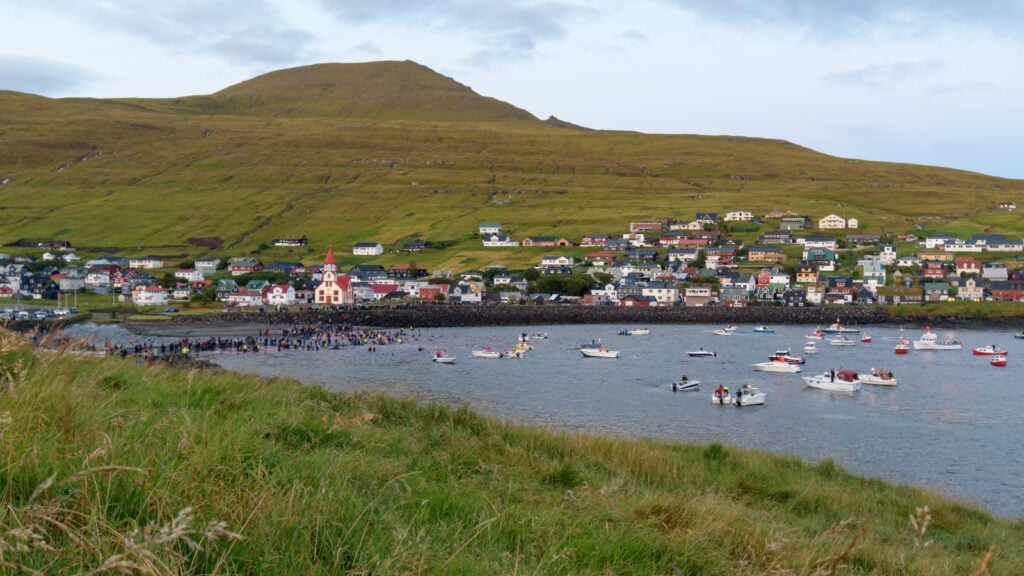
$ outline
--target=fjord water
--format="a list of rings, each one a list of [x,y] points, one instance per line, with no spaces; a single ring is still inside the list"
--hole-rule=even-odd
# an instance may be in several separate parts
[[[801,357],[808,326],[778,326],[775,334],[754,334],[750,325],[738,326],[734,337],[713,336],[716,326],[684,325],[652,326],[648,336],[616,336],[622,325],[577,326],[453,328],[414,331],[404,344],[379,347],[375,353],[361,346],[321,351],[272,351],[256,354],[210,354],[205,357],[229,369],[269,376],[285,376],[339,391],[378,391],[467,405],[483,412],[514,421],[568,430],[692,441],[715,441],[820,460],[830,457],[853,472],[921,486],[980,503],[999,516],[1024,515],[1024,396],[1017,362],[1024,366],[1024,340],[1014,340],[1010,330],[956,330],[955,337],[965,343],[963,351],[913,351],[902,357],[892,352],[900,331],[894,327],[870,327],[873,343],[834,348],[825,340],[817,342],[819,353],[808,357],[801,374],[772,374],[752,371],[751,364],[763,361],[779,347]],[[900,382],[896,388],[866,386],[853,396],[806,388],[800,377],[840,367],[866,372],[873,367],[892,370]],[[711,406],[710,394],[719,383],[735,388],[749,382],[768,392],[766,406],[744,408]],[[490,345],[496,350],[511,348],[519,332],[547,332],[548,340],[532,338],[535,349],[523,359],[486,360],[471,357],[470,350]],[[583,359],[577,345],[598,338],[622,354],[615,360]],[[990,367],[987,357],[972,357],[970,348],[992,344],[1010,350],[1008,368]],[[118,327],[73,327],[73,335],[119,339]],[[673,392],[669,383],[684,374],[703,383],[698,392]],[[443,348],[458,359],[454,365],[436,365],[429,359],[434,348]],[[685,352],[702,346],[719,354],[712,358],[688,358]],[[905,336],[914,340],[922,330],[909,327]],[[941,338],[955,333],[939,328]]]

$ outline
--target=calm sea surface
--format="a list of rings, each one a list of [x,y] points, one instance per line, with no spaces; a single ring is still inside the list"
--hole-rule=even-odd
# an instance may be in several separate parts
[[[818,342],[819,354],[809,355],[802,374],[771,374],[752,371],[751,364],[763,361],[776,349],[789,348],[800,357],[810,327],[780,326],[775,334],[753,334],[749,325],[739,325],[734,337],[713,336],[714,325],[652,326],[650,336],[616,336],[623,326],[591,325],[516,328],[454,328],[417,330],[405,344],[379,347],[375,353],[359,347],[320,351],[272,351],[256,354],[209,354],[205,357],[231,370],[268,376],[283,375],[339,391],[372,390],[462,404],[505,419],[561,429],[691,441],[720,441],[740,446],[802,456],[813,461],[830,457],[854,472],[921,486],[980,503],[1000,516],[1024,516],[1024,382],[1016,365],[1024,366],[1024,340],[1015,340],[1009,330],[935,330],[941,337],[954,335],[966,345],[964,351],[913,351],[904,357],[893,354],[898,328],[871,327],[872,343],[833,348],[827,340]],[[842,367],[867,372],[872,366],[892,370],[900,382],[896,388],[866,386],[853,396],[806,388],[800,377]],[[768,392],[766,406],[742,408],[711,406],[710,393],[719,383],[735,388],[748,381]],[[470,350],[490,345],[499,350],[511,347],[520,331],[547,333],[548,339],[531,338],[535,348],[523,359],[490,360],[471,358]],[[84,325],[66,330],[72,335],[123,342],[173,340],[131,335],[119,327]],[[619,359],[583,359],[577,345],[595,338],[622,352]],[[992,344],[1010,350],[1008,368],[990,367],[987,357],[972,357],[970,348]],[[698,392],[673,392],[669,384],[683,373],[704,383]],[[431,362],[433,348],[443,348],[458,359],[454,365],[438,365]],[[684,351],[701,347],[718,352],[715,358],[688,358]],[[912,327],[905,334],[913,340],[922,331]]]

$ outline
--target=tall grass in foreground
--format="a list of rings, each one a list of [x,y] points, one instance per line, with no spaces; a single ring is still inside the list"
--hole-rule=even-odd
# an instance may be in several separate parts
[[[7,573],[162,574],[668,574],[707,575],[948,574],[1024,574],[1024,523],[994,519],[978,509],[915,489],[852,476],[828,460],[811,466],[795,458],[761,454],[715,444],[703,446],[564,434],[502,423],[470,411],[375,395],[339,395],[281,380],[268,380],[217,372],[135,367],[132,361],[84,358],[65,353],[33,352],[8,333],[0,333],[0,448],[4,462],[1,478],[0,567]]]

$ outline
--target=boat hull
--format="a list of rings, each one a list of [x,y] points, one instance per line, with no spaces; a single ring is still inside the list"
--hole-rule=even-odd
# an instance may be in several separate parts
[[[476,358],[489,359],[498,359],[502,357],[502,355],[500,352],[490,351],[483,351],[475,350],[471,352],[472,356]]]
[[[432,362],[439,364],[454,364],[456,359],[453,357],[435,357]]]
[[[837,380],[833,381],[830,377],[822,375],[810,377],[804,377],[805,384],[809,387],[824,390],[836,392],[845,392],[850,393],[858,391],[861,386],[861,380],[847,381]]]
[[[699,389],[700,382],[695,380],[690,380],[685,382],[680,381],[672,382],[671,386],[673,391],[694,391]]]
[[[712,351],[706,351],[701,350],[697,351],[687,351],[686,354],[691,357],[715,357],[716,353]]]
[[[732,396],[729,394],[720,397],[712,394],[711,399],[711,403],[715,405],[727,405],[731,404],[732,400]]]
[[[962,350],[963,346],[961,343],[938,343],[925,341],[925,342],[917,340],[913,343],[914,350]]]
[[[782,373],[796,373],[803,370],[797,365],[784,362],[764,362],[762,363],[753,364],[753,369],[758,371]]]
[[[859,379],[862,384],[880,386],[897,386],[897,378],[885,379],[869,374],[862,374]]]
[[[616,350],[586,349],[581,349],[580,351],[585,358],[598,358],[611,359],[618,358],[620,352]]]

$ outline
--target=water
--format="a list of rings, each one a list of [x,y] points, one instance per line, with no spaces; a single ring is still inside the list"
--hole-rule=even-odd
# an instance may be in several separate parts
[[[622,325],[532,327],[523,331],[548,333],[548,340],[532,339],[535,349],[523,359],[488,360],[472,358],[469,351],[489,345],[499,350],[511,347],[520,329],[503,327],[423,329],[413,341],[372,351],[359,347],[317,352],[289,351],[254,354],[212,354],[205,356],[229,369],[269,376],[287,376],[340,391],[372,390],[472,406],[482,412],[519,422],[570,430],[692,441],[714,441],[800,456],[812,460],[831,458],[856,473],[917,485],[976,502],[1001,516],[1024,515],[1024,443],[1024,399],[1015,365],[1024,355],[1024,341],[1013,339],[1011,331],[959,330],[954,335],[965,343],[964,351],[914,351],[902,357],[892,353],[899,329],[871,327],[874,343],[832,348],[826,340],[817,342],[819,353],[808,358],[802,374],[772,374],[752,371],[751,364],[763,361],[776,349],[788,348],[801,357],[808,327],[782,326],[773,334],[753,334],[750,326],[740,326],[731,338],[712,335],[713,325],[653,326],[649,336],[616,336]],[[875,367],[893,370],[899,381],[898,388],[866,386],[853,396],[806,388],[799,377],[845,367],[863,372]],[[769,392],[766,406],[741,408],[710,405],[713,387],[723,383],[734,389],[748,382]],[[118,327],[85,325],[68,329],[69,334],[121,341],[141,340]],[[595,338],[622,352],[617,360],[584,359],[576,347]],[[1010,351],[1008,368],[990,367],[987,357],[972,357],[970,348],[993,344]],[[672,392],[669,384],[683,373],[703,383],[698,392]],[[454,365],[434,365],[429,357],[436,346],[457,357]],[[688,358],[683,351],[702,347],[719,353],[715,358]],[[910,329],[906,336],[915,339],[921,330]],[[940,338],[951,334],[939,329]]]

